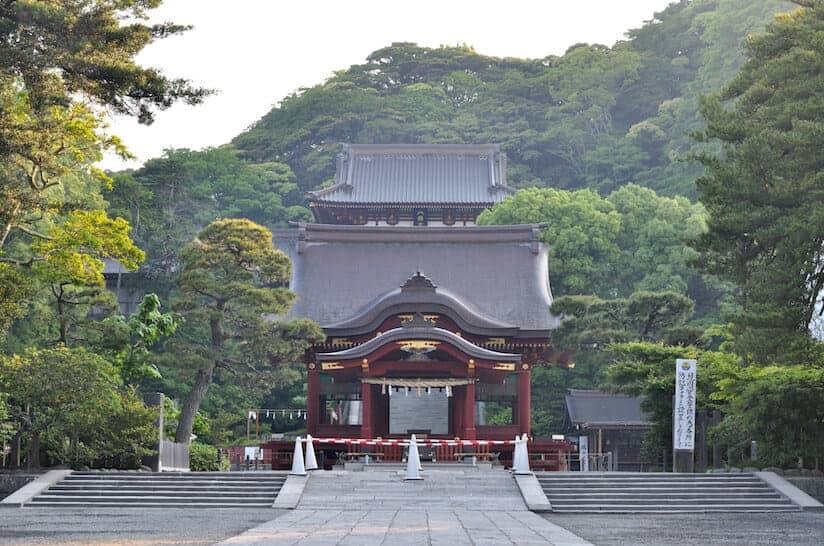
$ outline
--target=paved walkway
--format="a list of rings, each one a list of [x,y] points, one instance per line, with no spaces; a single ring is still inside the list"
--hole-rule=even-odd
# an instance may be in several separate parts
[[[395,471],[339,472],[315,472],[310,478],[297,509],[221,543],[227,545],[258,545],[321,544],[360,545],[448,544],[503,545],[507,544],[583,546],[589,544],[572,533],[528,511],[513,478],[503,470],[483,471],[474,469],[460,470],[445,470],[427,469],[423,481],[403,481],[404,473]]]

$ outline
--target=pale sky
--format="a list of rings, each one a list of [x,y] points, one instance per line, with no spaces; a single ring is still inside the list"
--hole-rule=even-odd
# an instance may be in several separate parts
[[[178,105],[158,114],[152,127],[141,126],[129,119],[114,119],[109,131],[120,136],[139,160],[127,163],[108,157],[101,165],[109,169],[134,168],[168,148],[200,149],[225,143],[261,117],[287,95],[299,89],[324,82],[335,71],[363,62],[371,52],[399,41],[414,42],[424,46],[467,44],[483,55],[502,57],[541,58],[551,54],[559,55],[576,42],[612,44],[629,29],[639,27],[657,11],[663,10],[672,0],[510,0],[493,2],[486,0],[414,0],[403,2],[387,0],[309,0],[284,2],[272,0],[165,0],[152,19],[193,25],[194,29],[182,35],[164,39],[148,47],[139,57],[140,64],[161,68],[168,77],[184,77],[198,85],[219,90],[201,106]]]

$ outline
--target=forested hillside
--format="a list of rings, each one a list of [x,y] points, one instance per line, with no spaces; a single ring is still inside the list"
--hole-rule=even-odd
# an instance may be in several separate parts
[[[654,190],[659,196],[696,198],[695,181],[703,169],[687,157],[697,145],[689,134],[704,127],[697,105],[700,94],[718,89],[733,77],[743,60],[741,47],[747,33],[760,32],[776,13],[797,7],[789,2],[773,0],[683,0],[672,5],[613,46],[577,44],[562,55],[536,59],[494,58],[477,53],[469,46],[429,48],[401,42],[368,54],[366,62],[340,71],[325,82],[290,95],[244,133],[222,148],[200,151],[172,150],[135,171],[115,174],[114,191],[106,195],[112,213],[129,219],[136,242],[148,253],[143,271],[168,275],[180,246],[214,218],[245,217],[270,227],[285,227],[288,222],[310,219],[305,193],[331,183],[338,143],[501,143],[508,156],[508,176],[512,186],[592,190],[604,197],[630,182]]]
[[[510,180],[517,187],[591,188],[605,195],[624,183],[635,182],[661,194],[694,196],[696,168],[682,162],[692,146],[688,133],[703,126],[697,110],[699,95],[719,88],[733,77],[742,62],[741,42],[748,33],[761,32],[773,14],[797,7],[788,2],[767,0],[683,0],[670,6],[641,28],[627,32],[627,39],[611,46],[580,44],[571,46],[564,55],[533,59],[495,58],[482,55],[467,46],[432,49],[399,42],[370,54],[364,63],[339,72],[323,84],[304,89],[286,98],[249,130],[232,140],[242,157],[254,163],[278,160],[291,166],[302,190],[315,189],[331,179],[337,142],[378,143],[501,142],[508,156]]]

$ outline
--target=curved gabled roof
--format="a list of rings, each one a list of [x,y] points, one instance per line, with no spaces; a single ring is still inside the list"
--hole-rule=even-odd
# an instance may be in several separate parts
[[[318,205],[334,205],[379,203],[385,206],[433,204],[492,206],[515,192],[506,183],[506,159],[498,144],[467,145],[393,144],[375,145],[344,144],[337,159],[336,182],[332,187],[310,193],[311,200]]]
[[[548,275],[548,248],[539,240],[541,225],[423,227],[357,226],[305,224],[296,229],[276,231],[275,244],[289,255],[294,266],[290,287],[299,297],[286,318],[310,318],[325,328],[347,323],[364,314],[369,306],[398,294],[397,289],[416,271],[423,271],[438,284],[437,292],[443,295],[433,303],[446,303],[450,297],[463,305],[476,322],[517,327],[522,335],[544,336],[559,325],[559,319],[549,312],[552,301]],[[412,300],[398,297],[398,301],[411,304]]]
[[[464,331],[480,335],[497,336],[514,336],[518,331],[518,327],[483,315],[468,304],[449,292],[440,289],[419,271],[404,283],[404,285],[381,295],[363,307],[353,316],[346,320],[326,325],[324,329],[328,335],[357,335],[373,331],[384,321],[391,316],[402,313],[438,313],[449,317]]]
[[[446,330],[434,327],[430,325],[426,326],[413,325],[411,326],[402,326],[388,331],[362,344],[344,350],[316,355],[317,360],[354,360],[367,357],[376,350],[389,343],[412,340],[427,340],[444,342],[451,345],[470,357],[490,361],[501,361],[521,363],[521,354],[503,353],[479,347],[455,334]]]

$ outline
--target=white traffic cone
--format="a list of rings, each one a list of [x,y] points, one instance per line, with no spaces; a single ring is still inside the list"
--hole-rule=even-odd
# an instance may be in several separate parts
[[[531,474],[529,463],[529,458],[527,445],[528,441],[528,436],[524,433],[522,436],[521,444],[520,455],[517,467],[515,474],[522,475],[527,475]]]
[[[420,460],[415,435],[413,434],[410,439],[408,452],[407,473],[405,480],[421,480],[424,478],[420,476]]]
[[[311,435],[307,434],[306,441],[306,447],[305,468],[306,471],[319,469],[318,468],[315,451],[314,450],[313,443]]]
[[[293,463],[290,475],[306,475],[306,471],[304,465],[304,461],[303,452],[301,444],[301,439],[298,435],[295,442],[295,446],[293,456]]]
[[[513,453],[512,464],[510,470],[513,473],[517,471],[518,463],[519,465],[521,443],[520,438],[517,434],[514,441],[514,448]]]

